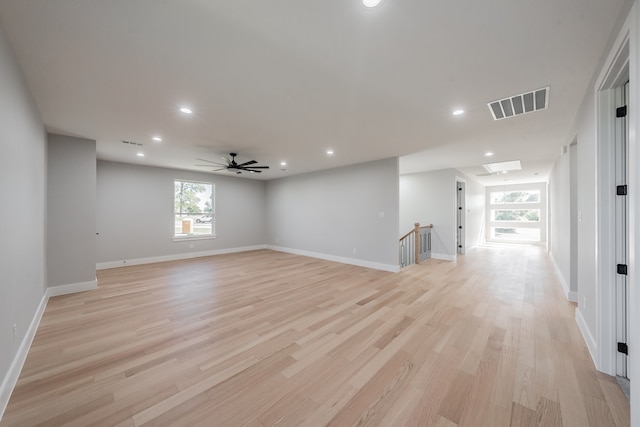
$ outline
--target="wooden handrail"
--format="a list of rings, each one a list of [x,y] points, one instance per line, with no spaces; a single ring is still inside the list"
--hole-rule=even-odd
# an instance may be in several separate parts
[[[414,229],[413,229],[401,237],[400,236],[399,241],[401,241],[413,233],[417,232],[415,226]],[[424,226],[420,226],[417,228],[420,229],[429,228],[433,228],[433,224],[429,224]],[[420,223],[416,223],[416,224],[420,225],[418,224]]]

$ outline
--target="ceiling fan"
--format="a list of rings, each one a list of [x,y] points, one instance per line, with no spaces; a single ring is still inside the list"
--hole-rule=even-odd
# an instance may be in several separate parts
[[[251,160],[240,164],[238,164],[235,159],[238,153],[230,153],[231,158],[225,156],[221,156],[227,163],[220,163],[204,159],[198,158],[197,160],[209,163],[204,165],[200,164],[195,166],[213,167],[214,166],[218,168],[211,171],[219,171],[226,170],[233,173],[240,174],[244,171],[252,173],[259,173],[263,172],[259,169],[269,169],[269,166],[250,166],[259,163],[255,160]]]

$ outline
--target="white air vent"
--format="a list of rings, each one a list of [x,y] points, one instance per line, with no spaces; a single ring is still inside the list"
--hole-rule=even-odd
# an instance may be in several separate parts
[[[134,146],[143,146],[143,144],[141,143],[136,142],[128,141],[123,140],[122,143],[124,144],[128,144]]]
[[[499,120],[549,108],[548,107],[549,93],[550,87],[546,87],[529,92],[495,101],[487,103],[494,120]]]

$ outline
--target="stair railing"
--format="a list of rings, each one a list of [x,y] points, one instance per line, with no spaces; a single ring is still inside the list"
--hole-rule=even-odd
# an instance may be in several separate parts
[[[399,239],[399,250],[400,266],[403,267],[414,264],[419,264],[427,259],[431,257],[431,232],[433,225],[420,226],[420,223],[415,223],[414,228]]]

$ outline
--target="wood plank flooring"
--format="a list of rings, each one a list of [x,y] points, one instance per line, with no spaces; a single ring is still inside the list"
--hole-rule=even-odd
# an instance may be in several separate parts
[[[540,247],[481,247],[452,262],[432,260],[394,274],[266,250],[100,271],[98,290],[50,299],[23,370],[0,426],[379,426],[517,426],[629,426],[629,404],[614,378],[596,372],[574,320],[574,306],[565,301],[546,252]]]

